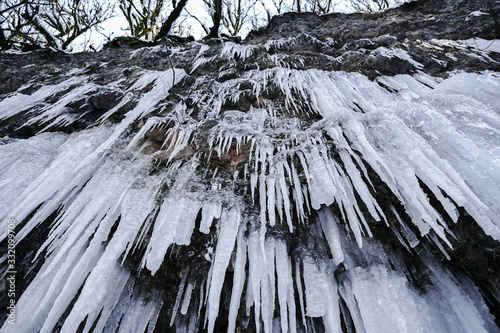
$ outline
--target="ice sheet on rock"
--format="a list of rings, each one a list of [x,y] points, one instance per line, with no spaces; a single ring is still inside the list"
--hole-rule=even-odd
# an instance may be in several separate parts
[[[129,274],[117,266],[119,257],[135,237],[147,215],[151,212],[153,203],[151,199],[153,193],[151,187],[139,190],[129,189],[142,166],[117,159],[108,159],[94,174],[81,190],[78,197],[68,203],[65,212],[59,215],[57,222],[39,252],[48,247],[51,254],[42,269],[18,303],[20,315],[26,311],[30,311],[32,320],[23,322],[23,327],[32,327],[34,331],[51,332],[56,324],[82,286],[79,296],[65,324],[71,332],[88,315],[95,320],[106,302],[114,302],[106,292],[120,287],[119,281],[126,282]],[[121,222],[104,251],[101,245],[108,240],[112,228],[119,216]],[[35,297],[41,301],[38,308],[33,313],[31,297]],[[141,205],[129,204],[136,199],[141,199]],[[104,310],[100,318],[104,320],[104,313],[113,308]],[[109,275],[109,279],[102,278]],[[109,268],[116,266],[115,270]]]
[[[372,266],[367,272],[359,266],[353,270],[352,283],[352,292],[356,300],[362,320],[364,328],[367,332],[395,332],[412,332],[427,332],[434,331],[431,323],[429,319],[431,312],[435,309],[429,309],[425,301],[420,298],[416,292],[409,289],[405,278],[387,270],[384,266]]]
[[[323,262],[319,268],[311,258],[305,258],[303,261],[304,268],[303,273],[305,287],[306,309],[306,315],[310,317],[323,317],[323,322],[325,326],[325,331],[330,332],[341,332],[340,311],[338,304],[338,300],[337,287],[334,279],[330,278],[332,272],[328,272]]]
[[[67,126],[77,120],[77,116],[73,116],[68,112],[69,104],[81,97],[96,91],[98,86],[92,83],[88,83],[74,88],[63,96],[58,99],[56,103],[44,107],[39,111],[39,114],[29,119],[23,126],[29,126],[36,123],[43,124],[49,123],[41,130],[43,131],[53,126],[59,125],[62,126]]]
[[[157,172],[149,172],[151,158],[134,152],[148,130],[172,121],[176,124],[168,129],[163,148],[172,163],[176,154],[193,142],[198,126],[182,101],[170,115],[146,119],[168,95],[169,88],[186,74],[181,69],[142,73],[119,104],[103,116],[99,127],[70,135],[45,134],[0,145],[1,165],[7,171],[0,176],[0,198],[7,198],[12,187],[20,198],[6,205],[0,214],[22,220],[42,204],[18,235],[20,240],[61,207],[37,256],[47,255],[46,261],[18,303],[19,316],[29,317],[16,330],[50,332],[68,310],[62,331],[75,332],[85,319],[84,332],[116,328],[120,331],[152,331],[162,305],[174,309],[172,320],[185,316],[177,329],[184,330],[195,328],[204,307],[208,332],[214,331],[217,318],[221,319],[221,294],[232,281],[232,290],[223,303],[230,299],[227,331],[235,331],[242,312],[239,306],[246,306],[248,320],[255,320],[256,331],[308,329],[316,317],[321,317],[326,331],[341,331],[341,308],[348,311],[357,332],[480,332],[490,329],[484,322],[493,322],[478,291],[469,283],[455,279],[448,271],[428,263],[433,286],[416,292],[404,275],[405,268],[388,259],[388,255],[371,244],[371,223],[387,224],[410,253],[428,235],[446,254],[449,232],[446,219],[458,220],[458,207],[463,207],[490,236],[500,239],[500,166],[499,139],[500,80],[495,73],[458,73],[442,80],[422,74],[379,77],[374,83],[361,74],[280,68],[244,72],[258,98],[272,85],[283,93],[286,106],[260,101],[245,112],[221,108],[227,102],[239,102],[241,78],[213,83],[213,91],[193,91],[193,100],[201,106],[200,119],[216,120],[208,135],[208,163],[244,151],[244,166],[232,160],[227,170],[209,176],[210,185],[198,175],[200,161],[174,162]],[[136,248],[144,252],[142,266],[157,274],[171,245],[189,245],[201,209],[200,232],[217,231],[215,253],[208,249],[205,257],[211,264],[206,281],[199,287],[184,274],[175,304],[162,304],[158,294],[147,300],[134,293],[135,276],[122,266]],[[243,46],[227,42],[221,55],[245,60],[261,46]],[[62,84],[34,92],[22,107],[31,107],[64,88]],[[105,119],[129,102],[136,105],[117,126],[102,125]],[[403,50],[377,49],[380,54],[397,57],[421,67]],[[46,146],[47,155],[29,166],[29,155],[40,145]],[[56,120],[67,100],[46,109]],[[279,48],[294,44],[293,39],[266,44],[263,48]],[[316,233],[296,235],[294,231],[309,227],[318,222]],[[193,70],[204,61],[205,47],[200,47]],[[397,200],[392,205],[385,207],[385,190]],[[6,105],[24,96],[14,94],[0,102]],[[142,129],[129,135],[129,129],[141,119]],[[80,85],[68,94],[91,89],[86,85]],[[430,197],[435,197],[442,208],[433,206]],[[239,185],[246,193],[230,192]],[[19,172],[26,172],[26,178],[18,181]],[[33,309],[32,299],[40,300]],[[437,314],[444,309],[444,320]],[[222,185],[229,178],[231,186]]]
[[[472,39],[461,40],[433,39],[429,41],[430,46],[439,48],[446,47],[451,47],[461,52],[466,54],[472,58],[476,57],[485,60],[490,61],[494,60],[489,57],[489,53],[492,52],[500,53],[500,42],[496,39],[492,40],[488,40],[475,37],[477,38],[470,38]]]
[[[484,305],[482,297],[477,300],[477,290],[464,290],[459,284],[458,280],[448,271],[424,258],[431,272],[428,277],[433,281],[435,289],[431,289],[424,296],[429,306],[439,310],[444,315],[436,316],[431,314],[430,318],[433,320],[434,327],[439,328],[447,332],[498,332],[498,326],[490,330],[491,326],[485,322],[485,319],[489,319],[491,315],[488,311],[479,311]],[[473,304],[479,300],[479,304]]]
[[[72,195],[78,191],[87,180],[91,178],[98,165],[94,165],[98,160],[92,160],[93,164],[86,164],[83,168],[78,168],[78,165],[95,151],[96,147],[100,145],[109,135],[111,128],[105,126],[80,132],[69,137],[59,148],[59,153],[47,169],[36,178],[14,202],[13,208],[6,214],[17,220],[21,221],[32,212],[37,207],[41,204],[43,204],[25,227],[17,233],[17,239],[21,241],[38,223],[43,221],[62,204],[71,198]],[[2,233],[2,239],[6,234]]]
[[[0,175],[0,221],[4,221],[9,218],[7,214],[13,207],[16,202],[16,198],[19,198],[26,189],[52,162],[57,157],[60,152],[60,148],[69,137],[68,135],[59,133],[44,133],[26,140],[20,140],[12,142],[8,144],[0,145],[0,155],[2,158],[0,161],[0,169],[2,172]]]
[[[439,200],[452,220],[458,219],[455,204],[461,205],[469,200],[474,203],[468,209],[482,220],[482,226],[495,235],[495,228],[488,220],[496,219],[475,196],[459,177],[455,168],[456,163],[447,163],[437,141],[429,140],[429,134],[420,130],[421,123],[431,124],[437,128],[449,124],[446,118],[442,124],[429,118],[439,115],[440,105],[422,104],[421,99],[430,97],[449,81],[434,80],[422,74],[379,79],[387,81],[386,87],[396,86],[393,91],[400,91],[397,96],[358,74],[330,73],[314,70],[300,71],[275,68],[251,74],[254,81],[258,83],[253,87],[257,94],[271,81],[280,88],[286,97],[287,105],[299,111],[300,104],[309,104],[311,109],[326,118],[307,128],[302,128],[307,134],[303,136],[291,128],[296,141],[283,143],[287,148],[282,155],[299,158],[305,172],[312,208],[317,209],[323,204],[328,205],[336,201],[342,206],[360,245],[363,232],[370,234],[370,229],[357,203],[356,195],[360,197],[374,220],[386,219],[384,214],[370,192],[373,188],[364,163],[368,164],[389,187],[405,206],[408,213],[423,235],[433,229],[446,243],[446,224],[429,202],[426,193],[420,188],[419,181],[423,181]],[[300,193],[296,184],[294,208],[287,209],[287,197],[281,187],[293,181],[293,165],[279,163],[279,158],[268,151],[269,139],[280,133],[261,120],[268,118],[274,123],[285,123],[276,113],[266,115],[254,108],[246,116],[236,111],[226,112],[225,119],[238,118],[238,128],[229,121],[218,124],[210,146],[216,146],[219,155],[233,142],[233,138],[252,137],[255,144],[255,174],[251,176],[252,193],[260,192],[261,225],[274,224],[281,215],[275,216],[273,206],[279,212],[289,213],[293,209],[302,217],[302,206],[310,202],[301,202]],[[333,139],[343,163],[341,167],[329,157],[324,142]],[[492,86],[487,90],[494,90],[496,78],[481,78],[481,83]],[[485,118],[488,113],[490,124],[497,116],[484,109]],[[329,138],[319,136],[320,129],[328,132]],[[304,137],[315,138],[306,146]],[[395,153],[392,148],[395,144],[399,147]],[[446,198],[440,191],[445,191],[450,198]],[[270,174],[262,176],[262,170]],[[407,96],[401,86],[406,87]],[[458,163],[460,167],[468,163]],[[423,108],[426,112],[417,111]],[[309,112],[303,109],[299,112]]]
[[[376,49],[373,52],[389,58],[396,57],[398,58],[406,61],[418,69],[422,69],[424,66],[420,63],[414,60],[408,53],[408,52],[402,49],[396,48],[388,49],[384,47],[380,47]]]
[[[297,103],[291,93],[296,92],[299,97],[308,100],[317,112],[335,121],[341,121],[340,133],[349,139],[348,143],[344,142],[344,146],[352,145],[407,207],[407,211],[424,235],[432,228],[446,241],[442,219],[436,213],[418,184],[417,177],[425,182],[442,203],[449,216],[455,221],[457,215],[454,205],[449,199],[442,196],[441,190],[445,191],[455,203],[461,205],[467,197],[474,202],[474,207],[469,207],[470,212],[480,211],[483,228],[487,229],[489,234],[495,234],[495,227],[488,221],[496,219],[458,177],[456,169],[468,165],[466,161],[459,161],[448,164],[442,159],[455,149],[444,150],[439,148],[440,142],[418,128],[424,124],[430,124],[436,128],[431,133],[439,133],[438,127],[446,126],[450,123],[445,117],[441,123],[425,118],[439,116],[440,105],[434,102],[422,104],[426,112],[416,111],[422,109],[421,99],[435,93],[430,87],[434,86],[436,91],[450,80],[432,82],[432,78],[417,74],[414,79],[409,76],[397,76],[395,87],[408,86],[407,91],[412,94],[401,99],[362,77],[355,74],[332,74],[314,70],[303,72],[300,77],[292,70],[274,69],[261,76],[266,80],[273,80],[287,96],[287,103],[295,107]],[[348,182],[343,178],[343,184],[348,184],[352,181],[356,192],[371,209],[371,215],[377,220],[381,211],[366,189],[371,186],[360,181],[359,173],[351,167]],[[397,150],[403,156],[386,151],[384,147],[390,147],[390,142],[401,142],[401,148]],[[479,84],[494,87],[496,78],[487,76],[481,78]],[[344,153],[344,161],[355,160],[357,165],[362,165],[357,156],[349,150],[350,159]],[[491,110],[480,110],[490,122],[497,117]],[[367,114],[357,113],[352,104],[353,99]],[[308,186],[314,200],[315,194],[321,192],[314,186]],[[419,158],[424,158],[425,166],[420,168],[416,167]],[[386,134],[379,133],[380,126],[387,126]],[[401,173],[400,165],[405,165],[410,168]],[[421,118],[414,126],[410,122],[417,121],[417,116]],[[453,129],[452,136],[456,137],[458,132]],[[265,85],[254,88],[259,92]],[[409,134],[413,138],[410,142],[406,139]],[[326,164],[330,171],[335,169],[330,165]],[[499,196],[480,195],[483,198]],[[489,177],[495,177],[493,172],[489,172]],[[325,100],[324,95],[333,97]],[[412,151],[413,157],[405,152]],[[353,201],[348,195],[347,202]],[[350,81],[357,82],[354,87]],[[331,94],[338,90],[337,96]],[[327,174],[320,171],[321,176]],[[479,96],[473,98],[479,101]],[[408,109],[408,103],[413,106]],[[264,80],[255,78],[259,82]],[[325,198],[318,198],[319,202]],[[459,138],[460,143],[465,141]],[[314,157],[308,160],[315,161]],[[471,105],[478,109],[477,105]]]
[[[74,331],[88,314],[87,327],[100,314],[98,327],[103,328],[107,318],[111,313],[120,293],[118,281],[126,282],[128,274],[113,278],[110,269],[124,252],[128,252],[146,217],[151,211],[154,192],[150,189],[144,193],[132,191],[134,200],[144,195],[141,207],[131,203],[127,193],[135,178],[134,174],[141,164],[129,165],[119,158],[103,160],[101,153],[112,146],[124,129],[139,116],[151,110],[164,94],[165,82],[145,95],[145,101],[139,104],[114,131],[109,139],[110,128],[106,126],[72,135],[58,150],[58,154],[49,168],[30,184],[9,214],[20,220],[40,204],[45,203],[37,212],[28,225],[19,232],[18,239],[22,238],[62,204],[66,204],[65,210],[59,215],[48,239],[39,251],[48,248],[51,255],[43,269],[19,302],[19,315],[28,309],[31,297],[42,300],[44,307],[40,307],[31,320],[21,324],[28,331],[51,331],[84,282],[86,282],[63,328]],[[105,251],[101,250],[101,244],[108,238],[108,234],[120,213],[121,221]],[[155,79],[167,80],[172,76],[168,74],[162,78],[158,75],[142,78],[132,88],[139,89]],[[143,318],[143,322],[126,322],[126,326],[145,327],[148,322],[141,313],[136,313]],[[190,234],[187,228],[188,235],[178,234],[178,243],[186,243]],[[102,276],[109,275],[109,283],[102,282]],[[119,204],[122,200],[127,202],[122,211]],[[135,207],[138,211],[130,212]],[[108,295],[108,290],[115,290]]]
[[[497,163],[493,163],[499,158],[495,154],[499,137],[498,126],[498,114],[492,111],[499,108],[496,102],[483,102],[490,100],[484,93],[498,95],[497,88],[499,84],[499,79],[489,74],[481,76],[475,74],[459,73],[437,84],[433,91],[422,85],[418,86],[418,82],[410,76],[396,76],[391,86],[412,85],[412,90],[419,100],[425,98],[426,103],[412,104],[395,108],[398,115],[407,128],[402,127],[401,131],[411,129],[408,133],[422,143],[419,148],[426,155],[427,165],[418,159],[410,162],[421,169],[417,174],[421,179],[426,178],[425,183],[430,187],[436,185],[447,193],[458,205],[462,205],[472,214],[485,230],[495,238],[499,237],[498,230],[499,222],[495,212],[498,206],[498,186],[490,186],[499,182]],[[451,206],[447,209],[452,219],[455,214]],[[446,208],[447,200],[440,199]],[[454,94],[453,100],[449,99],[449,94]],[[435,195],[440,196],[439,191],[434,190]]]
[[[194,171],[192,165],[188,165],[180,171],[180,176],[172,186],[171,195],[165,198],[162,204],[154,225],[153,231],[144,260],[145,265],[154,275],[159,268],[166,254],[168,249],[172,244],[185,245],[189,244],[194,227],[196,218],[201,207],[201,203],[182,195],[185,191],[184,186],[191,176]]]
[[[382,106],[369,112],[366,116],[352,113],[349,122],[343,121],[344,124],[350,124],[343,130],[354,146],[359,147],[360,138],[367,137],[371,142],[360,151],[363,156],[384,180],[391,188],[396,195],[400,195],[402,199],[407,202],[408,207],[416,204],[417,210],[409,213],[416,218],[412,220],[417,221],[422,218],[430,226],[443,236],[438,225],[432,221],[440,219],[435,214],[423,194],[414,181],[412,181],[411,189],[404,183],[410,180],[407,175],[413,173],[421,179],[426,176],[431,176],[427,183],[437,184],[460,205],[464,196],[474,203],[474,207],[469,207],[471,214],[476,210],[480,210],[489,216],[479,218],[483,227],[490,234],[498,234],[488,220],[496,220],[461,180],[454,168],[464,169],[468,165],[467,161],[453,161],[453,167],[441,159],[453,149],[445,151],[438,146],[442,143],[432,141],[432,149],[425,148],[429,143],[424,133],[415,132],[415,128],[400,125],[409,121],[409,116],[417,115],[423,118],[418,124],[430,124],[437,128],[431,133],[439,133],[438,126],[448,125],[447,121],[436,123],[435,119],[424,120],[426,116],[440,114],[441,104],[435,103],[423,108],[428,112],[422,112],[422,104],[418,98],[418,92],[428,97],[430,89],[420,83],[421,89],[412,88],[415,102],[414,108],[408,108],[408,100],[400,100],[383,93],[380,87],[372,87],[364,92],[370,85],[360,84],[357,89],[359,93],[366,96],[370,95],[377,98],[384,96],[385,104],[390,105],[395,112],[387,112],[379,100],[372,102]],[[419,160],[409,156],[408,151],[413,145],[415,153],[421,151],[429,162],[423,169],[401,173],[401,161],[394,163],[400,152],[410,164],[417,164]],[[484,76],[479,84],[488,87],[496,86],[498,79],[490,76]],[[485,113],[494,118],[498,117],[489,110],[470,103],[477,112]],[[383,152],[384,147],[390,147],[396,142],[401,142],[400,148],[395,150],[391,148],[391,154]],[[382,118],[388,127],[385,133],[381,132]],[[447,211],[453,219],[456,214],[451,206]],[[486,168],[485,170],[490,178],[496,178],[495,174]],[[436,85],[437,92],[440,85],[445,85],[451,78]],[[399,76],[395,78],[406,78],[410,81],[417,82],[408,76]],[[399,184],[393,182],[395,175],[401,180]],[[421,230],[425,232],[426,226],[420,224]],[[446,199],[441,198],[444,205],[448,206]],[[473,96],[468,92],[466,93],[477,101],[478,97]],[[387,166],[386,170],[380,168],[381,164]],[[399,119],[392,118],[393,113],[397,115]],[[464,142],[464,139],[459,139],[454,142]],[[377,127],[369,127],[372,122]],[[486,190],[490,190],[492,186],[486,186]],[[414,138],[408,142],[408,136]],[[419,197],[420,203],[414,200]],[[439,196],[437,188],[434,192]],[[477,189],[479,193],[484,190]],[[457,136],[457,130],[453,136]],[[386,162],[380,163],[381,159]]]
[[[78,85],[87,80],[87,77],[76,76],[68,79],[58,84],[52,85],[45,85],[41,87],[36,91],[30,95],[28,95],[18,92],[0,101],[0,119],[6,119],[29,109],[35,105],[43,103],[47,98],[60,92],[65,91],[76,85]],[[25,86],[20,88],[26,88]]]

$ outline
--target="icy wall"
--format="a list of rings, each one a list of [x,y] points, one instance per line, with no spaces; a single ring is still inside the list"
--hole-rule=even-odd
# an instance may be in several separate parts
[[[382,14],[317,16],[290,14],[274,19],[267,30],[255,32],[244,42],[225,39],[198,42],[171,38],[156,46],[125,45],[131,41],[117,40],[100,53],[65,54],[44,50],[29,53],[0,55],[0,72],[6,73],[0,86],[0,194],[2,283],[16,269],[16,326],[5,321],[0,332],[412,332],[500,332],[500,42],[495,40],[495,14],[500,12],[499,2],[470,1],[457,8],[444,1],[420,1]],[[8,219],[16,220],[16,266],[8,268]],[[6,318],[7,283],[0,292],[2,318]]]

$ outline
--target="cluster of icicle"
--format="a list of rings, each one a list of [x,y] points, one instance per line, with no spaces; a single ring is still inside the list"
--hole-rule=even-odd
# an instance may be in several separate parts
[[[445,255],[452,236],[445,220],[458,220],[457,207],[464,207],[489,236],[500,240],[500,186],[499,140],[500,78],[494,73],[472,74],[458,73],[444,80],[422,74],[382,77],[373,82],[360,74],[314,70],[302,71],[279,67],[246,72],[239,78],[217,84],[217,94],[195,91],[191,93],[207,111],[203,119],[193,119],[182,102],[167,117],[148,117],[167,96],[171,85],[189,74],[183,70],[145,71],[125,92],[123,101],[103,115],[96,126],[70,135],[47,131],[25,140],[7,140],[0,147],[0,216],[4,225],[8,218],[26,222],[17,235],[18,243],[56,212],[49,235],[36,254],[44,257],[44,264],[17,303],[17,326],[4,323],[1,332],[50,332],[59,324],[62,332],[116,332],[153,332],[162,306],[173,308],[170,323],[176,324],[178,332],[204,330],[213,333],[217,320],[227,321],[228,333],[244,327],[242,312],[255,321],[256,331],[302,332],[314,329],[314,318],[321,318],[326,332],[490,332],[498,330],[477,288],[465,276],[459,281],[430,257],[424,259],[432,286],[425,292],[416,291],[408,282],[402,265],[390,261],[381,244],[371,237],[370,223],[384,223],[410,252],[426,237],[437,244]],[[216,246],[205,255],[211,266],[205,281],[192,281],[185,270],[175,304],[163,304],[160,291],[152,290],[147,296],[134,291],[135,273],[122,265],[137,249],[145,249],[140,266],[155,275],[173,246],[188,246],[201,209],[200,232],[207,234],[216,223]],[[28,123],[47,123],[47,128],[75,121],[65,111],[68,102],[99,87],[82,72],[77,71],[58,84],[43,86],[29,96],[16,92],[0,101],[0,118],[35,110]],[[207,169],[207,156],[197,152],[188,161],[178,160],[174,156],[194,140],[201,122],[214,119],[218,123],[210,129],[209,146],[220,157],[233,145],[248,151],[246,165],[232,177],[246,180],[248,191],[245,197],[235,193],[218,170],[201,179],[200,169]],[[238,100],[239,83],[242,79],[252,82],[256,97],[270,85],[277,86],[285,97],[284,106],[266,100],[247,111],[220,111],[226,99]],[[163,169],[151,174],[152,158],[139,151],[145,132],[170,121],[166,142],[171,156]],[[401,216],[395,207],[381,207],[372,194],[377,192],[369,174],[374,171],[396,197],[407,217]],[[292,257],[285,238],[269,231],[281,224],[281,231],[306,240],[298,255]],[[118,124],[109,124],[106,119],[132,99],[137,103]],[[247,56],[253,51],[227,43],[220,56]],[[220,314],[221,293],[225,282],[232,286],[228,313]],[[439,201],[447,215],[441,217],[418,182],[423,182]],[[127,135],[131,125],[143,118],[144,124],[138,133]],[[65,92],[55,104],[44,104],[45,99],[59,92]],[[333,275],[340,264],[346,268],[341,283]],[[317,246],[328,248],[332,258],[315,253]],[[192,69],[206,61],[202,47]],[[307,235],[296,234],[298,226],[311,229]],[[232,270],[232,282],[226,279],[228,269]],[[112,89],[121,89],[118,81]],[[359,265],[360,255],[366,263]]]

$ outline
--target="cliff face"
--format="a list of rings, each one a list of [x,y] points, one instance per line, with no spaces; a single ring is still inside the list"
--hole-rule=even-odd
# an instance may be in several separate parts
[[[1,257],[4,280],[15,268],[15,327],[6,320],[1,332],[77,332],[263,331],[318,332],[500,332],[500,156],[500,50],[497,1],[420,1],[382,13],[321,16],[291,13],[273,19],[268,28],[251,33],[244,42],[226,39],[198,41],[171,37],[154,46],[127,39],[116,40],[99,53],[68,54],[49,50],[0,56],[0,69],[4,75],[0,88],[0,203],[2,253],[8,253],[10,220],[15,220],[15,263],[10,268],[7,255]],[[7,283],[1,293],[1,304],[10,302]]]

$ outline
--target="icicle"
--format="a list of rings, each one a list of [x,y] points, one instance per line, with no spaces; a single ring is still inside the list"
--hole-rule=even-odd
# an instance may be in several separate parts
[[[275,185],[276,180],[273,175],[274,174],[274,170],[270,167],[271,168],[270,172],[271,176],[266,177],[266,183],[267,187],[264,193],[267,197],[267,210],[269,218],[269,225],[274,227],[276,220],[275,212],[276,210]]]
[[[289,312],[289,326],[291,333],[297,333],[296,312],[295,296],[293,279],[292,266],[291,260],[289,257],[287,261],[288,265],[288,285],[287,300],[287,304]]]
[[[288,187],[285,181],[284,173],[283,171],[282,164],[278,164],[278,174],[280,175],[279,180],[279,182],[284,208],[286,218],[290,233],[291,232],[293,232],[293,226],[291,214],[291,210],[292,210],[289,197],[288,194]],[[300,202],[295,204],[300,204]]]
[[[276,268],[278,287],[278,299],[280,311],[281,327],[281,332],[288,332],[288,324],[289,320],[287,308],[289,298],[289,283],[292,282],[291,277],[291,273],[289,270],[289,261],[287,249],[285,244],[280,241],[276,241],[275,247],[276,263]]]
[[[261,273],[261,314],[265,332],[272,332],[273,322],[274,307],[275,301],[275,268],[274,261],[275,257],[274,250],[274,239],[270,238],[271,239],[266,240],[264,258],[265,256],[265,265],[264,269]]]
[[[234,207],[229,210],[225,209],[223,210],[220,223],[221,227],[214,256],[215,256],[212,267],[213,267],[211,285],[208,296],[208,308],[207,312],[208,322],[208,327],[207,331],[211,333],[213,332],[215,321],[218,315],[220,296],[226,272],[234,247],[241,218],[239,209]]]
[[[200,203],[184,198],[177,199],[167,198],[163,204],[157,217],[152,235],[148,247],[145,258],[146,267],[152,272],[153,276],[159,268],[170,245],[174,244],[181,244],[185,245],[189,244],[192,232],[194,228],[195,220],[199,210]]]
[[[375,200],[370,193],[368,188],[362,179],[360,174],[357,168],[353,162],[350,156],[346,156],[348,155],[341,151],[340,150],[339,154],[343,162],[349,177],[357,194],[358,194],[366,206],[371,215],[376,221],[380,221],[380,217],[378,213],[381,209],[378,204]]]
[[[344,254],[342,248],[340,236],[337,225],[338,220],[331,210],[330,208],[324,207],[318,211],[318,213],[323,231],[332,253],[335,265],[339,265],[340,263],[344,261]]]
[[[275,182],[275,186],[274,190],[276,195],[276,208],[278,212],[278,215],[280,223],[284,223],[283,210],[283,197],[281,191],[280,185],[281,181],[281,175],[279,175],[278,178],[279,178],[279,182]]]
[[[230,307],[228,317],[228,327],[227,332],[230,333],[234,332],[236,328],[236,322],[238,311],[239,310],[241,297],[245,282],[245,278],[246,254],[247,253],[246,242],[244,236],[244,229],[240,228],[238,235],[236,255],[236,258],[234,266],[234,270],[233,285],[231,295]]]
[[[172,326],[175,320],[181,301],[181,299],[183,295],[184,289],[189,273],[189,266],[188,269],[184,272],[183,277],[180,283],[175,302],[170,322],[170,326]]]
[[[253,290],[253,284],[252,275],[249,268],[249,273],[247,276],[247,282],[245,299],[246,315],[248,318],[251,314],[251,307],[254,303]],[[248,250],[248,255],[250,258],[250,250]]]
[[[316,148],[313,148],[311,153],[307,159],[309,166],[309,170],[311,173],[311,177],[309,185],[309,191],[311,199],[311,204],[312,208],[318,210],[322,204],[329,206],[334,202],[335,195],[337,192],[337,188],[331,178],[330,178],[327,166]]]
[[[209,233],[212,222],[214,218],[219,219],[221,215],[222,208],[220,202],[219,204],[211,203],[206,203],[203,205],[202,214],[202,221],[201,219],[199,230],[204,233],[207,234]]]
[[[258,178],[258,176],[254,173],[250,175],[250,183],[251,191],[252,201],[252,205],[256,204],[255,203],[255,190],[257,186]]]
[[[181,308],[181,311],[180,311],[182,315],[186,315],[188,311],[192,294],[195,284],[191,283],[188,283],[188,285],[184,294],[184,297]]]
[[[431,233],[427,234],[429,235],[426,235],[439,249],[446,258],[448,260],[450,260],[451,259],[449,255],[441,243],[440,239],[437,238],[435,234]]]
[[[306,317],[305,319],[306,313],[304,303],[303,289],[302,282],[302,278],[300,266],[300,262],[298,260],[295,265],[295,280],[296,282],[299,301],[299,303],[301,311],[303,324],[305,328],[306,332],[307,330],[307,326]]]
[[[293,184],[294,198],[297,215],[300,221],[304,222],[303,221],[305,217],[304,208],[304,199],[302,191],[302,186],[299,179],[297,172],[293,164],[291,162],[290,167],[292,172]]]
[[[263,273],[264,269],[262,248],[259,241],[260,237],[256,232],[252,232],[248,239],[249,268],[249,281],[251,290],[251,294],[253,297],[254,311],[256,331],[258,333],[260,332],[261,301],[261,277]],[[247,298],[247,309],[249,304]]]
[[[269,153],[267,149],[262,149],[261,147],[259,155],[261,168],[260,172],[259,183],[260,209],[260,239],[261,251],[263,255],[265,254],[265,239],[267,228],[267,219],[266,210],[268,198],[267,196],[266,181],[266,168],[267,160]],[[261,259],[263,259],[265,264],[266,259],[265,256]]]
[[[412,248],[416,247],[420,242],[415,234],[411,231],[406,224],[401,218],[399,214],[397,212],[393,205],[390,206],[392,212],[393,212],[397,219],[403,231],[404,235],[404,236],[408,242],[409,246]]]

